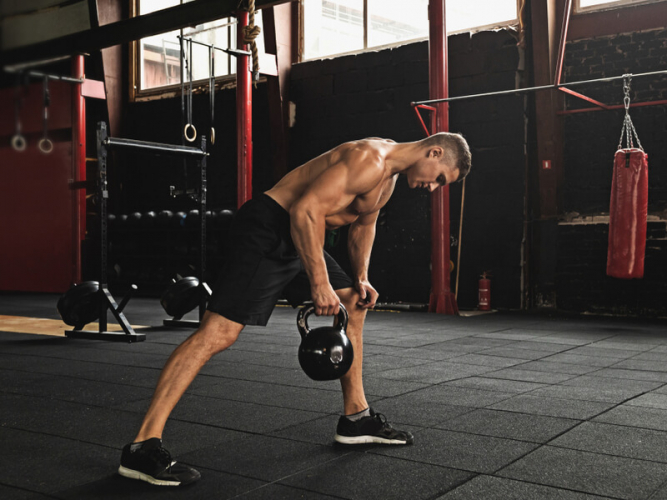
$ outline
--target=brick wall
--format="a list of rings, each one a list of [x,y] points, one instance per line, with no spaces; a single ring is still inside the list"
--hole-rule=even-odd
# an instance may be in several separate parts
[[[631,115],[643,146],[649,157],[649,212],[651,216],[646,253],[646,270],[644,279],[627,281],[605,276],[608,224],[602,216],[609,214],[613,156],[616,150],[625,111],[600,111],[570,115],[565,118],[565,153],[564,180],[561,192],[561,206],[565,217],[587,223],[561,224],[559,228],[558,271],[558,307],[570,310],[642,315],[664,315],[667,311],[665,280],[667,276],[667,249],[665,245],[665,222],[667,213],[667,106],[631,108]],[[661,29],[569,42],[566,49],[565,70],[566,81],[579,81],[619,75],[664,70],[667,66],[667,30]],[[633,102],[667,99],[667,77],[633,78],[631,98]],[[621,81],[576,88],[582,93],[610,105],[622,104],[623,96]],[[591,107],[587,102],[567,97],[568,109]]]

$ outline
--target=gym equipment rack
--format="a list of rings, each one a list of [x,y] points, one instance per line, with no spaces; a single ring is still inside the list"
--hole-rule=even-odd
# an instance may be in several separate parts
[[[200,191],[198,196],[200,220],[200,258],[199,275],[200,287],[199,320],[203,318],[210,289],[204,281],[206,266],[206,203],[207,195],[206,158],[206,136],[201,136],[201,148],[109,137],[106,122],[99,122],[97,129],[98,182],[97,193],[99,205],[100,239],[100,269],[99,292],[102,296],[100,301],[99,332],[76,329],[65,332],[67,337],[73,338],[133,342],[145,340],[145,334],[135,332],[122,312],[136,288],[134,285],[118,306],[108,289],[107,276],[108,254],[108,213],[107,204],[109,195],[108,191],[107,164],[108,150],[117,148],[150,151],[163,154],[197,158],[200,171]],[[112,313],[124,332],[107,332],[107,311]],[[164,320],[165,325],[188,326],[196,322],[173,320]]]

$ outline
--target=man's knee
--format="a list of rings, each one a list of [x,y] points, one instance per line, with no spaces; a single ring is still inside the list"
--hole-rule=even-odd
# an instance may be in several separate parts
[[[200,327],[192,337],[193,340],[199,342],[202,348],[206,350],[211,356],[220,352],[231,346],[237,339],[244,326],[228,319],[216,313],[210,311],[206,311]]]
[[[341,300],[341,301],[346,308],[349,315],[366,315],[367,309],[362,308],[357,305],[362,299],[358,291],[354,288],[350,287],[351,288],[340,289],[335,291]]]

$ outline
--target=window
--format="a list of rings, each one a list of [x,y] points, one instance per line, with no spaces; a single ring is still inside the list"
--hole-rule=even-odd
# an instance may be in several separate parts
[[[181,58],[181,44],[178,36],[221,48],[236,48],[236,17],[231,17],[142,39],[135,44],[134,85],[134,96],[155,94],[179,88],[182,80],[188,82],[189,76],[185,66],[190,64],[190,54],[189,43],[183,43],[185,59]],[[203,45],[192,43],[192,81],[209,81],[209,48]],[[140,15],[175,6],[194,0],[135,0],[135,14]],[[216,78],[234,75],[236,71],[236,58],[223,52],[216,50],[214,54]],[[256,40],[260,54],[264,52],[263,37],[259,36]],[[261,27],[262,15],[257,11],[254,22]]]
[[[656,1],[664,1],[662,0],[575,0],[575,12],[585,12],[595,10],[611,9],[614,8],[624,6],[631,4],[644,3],[652,3]]]
[[[429,29],[428,14],[428,0],[412,0],[408,2],[401,0],[303,0],[303,59],[310,59],[374,48],[427,38]],[[480,0],[473,2],[466,0],[447,0],[447,31],[452,33],[494,26],[506,25],[516,23],[518,16],[517,0]]]

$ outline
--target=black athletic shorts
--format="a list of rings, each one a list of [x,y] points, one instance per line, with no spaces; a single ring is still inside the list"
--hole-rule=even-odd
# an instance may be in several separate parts
[[[278,299],[283,295],[294,308],[311,298],[309,280],[291,237],[289,213],[268,195],[262,194],[244,204],[237,213],[230,229],[229,244],[222,272],[215,286],[207,309],[238,323],[246,325],[266,325]],[[324,252],[330,282],[334,290],[353,287],[353,281],[328,253]]]

